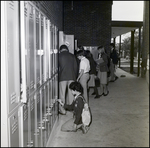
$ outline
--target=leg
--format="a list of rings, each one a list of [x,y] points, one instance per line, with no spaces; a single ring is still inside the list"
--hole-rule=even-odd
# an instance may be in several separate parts
[[[104,93],[103,84],[100,84],[100,95],[102,95]]]
[[[64,123],[61,127],[61,131],[66,132],[76,132],[74,130],[73,123],[74,125],[73,121],[74,123],[74,119],[72,118],[70,119]]]
[[[97,87],[95,85],[94,90],[94,91],[97,97],[99,95]]]
[[[114,65],[111,61],[110,68],[110,81],[114,81],[115,79],[115,74],[114,76],[115,69]]]
[[[68,83],[68,104],[72,104],[72,103],[74,99],[74,97],[71,90],[69,88],[70,83],[74,81],[70,80]]]
[[[89,74],[83,74],[82,77],[81,77],[79,82],[80,82],[83,88],[83,95],[86,101],[88,102],[89,101],[88,96],[88,91],[87,93],[88,85],[87,83],[89,79]]]
[[[77,129],[75,131],[73,126],[74,124],[74,118],[72,118],[70,119],[64,123],[61,127],[61,131],[66,132],[74,132],[78,129],[82,127],[82,124],[77,125]]]
[[[66,96],[65,95],[66,93],[67,81],[63,81],[59,82],[59,97],[63,102],[64,104],[66,101]],[[61,114],[66,114],[66,112],[64,108],[59,104],[59,110]]]

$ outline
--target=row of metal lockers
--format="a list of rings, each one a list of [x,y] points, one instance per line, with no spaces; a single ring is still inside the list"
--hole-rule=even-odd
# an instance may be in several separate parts
[[[1,75],[1,85],[3,86],[1,89],[1,146],[16,147],[41,147],[46,146],[47,143],[58,115],[58,105],[56,100],[58,97],[58,52],[59,32],[56,26],[52,24],[45,14],[44,14],[35,6],[29,1],[2,1],[1,4],[1,67],[2,70]]]

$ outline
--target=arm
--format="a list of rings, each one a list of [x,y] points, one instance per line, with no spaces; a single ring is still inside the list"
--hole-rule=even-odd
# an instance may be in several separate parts
[[[75,102],[73,101],[71,105],[64,104],[64,107],[66,110],[73,111]]]
[[[79,80],[83,74],[84,70],[82,68],[80,72],[80,73],[77,79],[78,82]]]
[[[75,104],[74,100],[71,105],[64,104],[61,100],[62,99],[57,99],[57,100],[66,110],[73,111],[74,107],[74,102]]]

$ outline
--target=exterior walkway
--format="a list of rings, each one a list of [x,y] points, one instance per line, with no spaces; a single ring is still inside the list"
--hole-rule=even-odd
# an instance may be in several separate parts
[[[124,71],[118,68],[116,73],[119,78],[114,82],[110,82],[108,86],[109,88],[109,96],[103,96],[99,99],[95,99],[91,94],[93,91],[93,89],[90,89],[90,105],[93,117],[93,121],[87,134],[82,134],[82,130],[78,130],[76,133],[68,132],[64,132],[60,131],[61,125],[72,116],[72,113],[68,112],[67,111],[67,115],[60,115],[57,123],[55,131],[53,135],[50,139],[48,143],[48,147],[149,147],[149,89],[149,85],[145,79],[139,78]],[[124,74],[127,77],[119,77]]]

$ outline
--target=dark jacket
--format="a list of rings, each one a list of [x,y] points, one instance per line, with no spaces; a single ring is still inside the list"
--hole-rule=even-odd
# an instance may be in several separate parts
[[[113,64],[118,64],[119,58],[117,51],[114,49],[113,50],[110,54],[110,58],[112,59]]]
[[[77,100],[73,101],[71,105],[64,104],[64,107],[66,110],[73,111],[74,115],[75,118],[74,123],[77,124],[77,125],[82,123],[82,116],[81,116],[84,105],[84,103],[81,95],[80,95],[75,99]]]
[[[60,53],[59,54],[59,82],[62,81],[66,81],[71,80],[75,81],[77,79],[78,73],[78,69],[77,60],[74,54],[73,54],[68,51],[64,51]]]
[[[109,71],[108,66],[108,58],[106,53],[102,53],[101,57],[104,61],[104,62],[100,63],[99,67],[100,65],[100,71],[103,72],[108,72]]]
[[[97,63],[95,61],[92,56],[91,57],[87,57],[90,63],[90,69],[89,74],[95,74],[96,76],[96,67]]]

